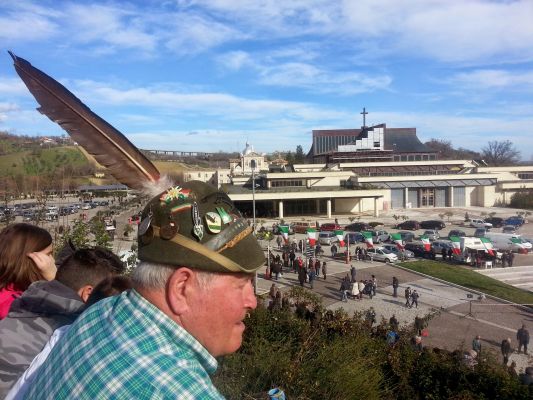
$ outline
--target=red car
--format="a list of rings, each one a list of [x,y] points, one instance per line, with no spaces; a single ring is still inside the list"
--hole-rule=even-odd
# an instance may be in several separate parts
[[[331,223],[325,223],[320,225],[320,231],[328,231],[343,230],[343,229],[339,224]]]

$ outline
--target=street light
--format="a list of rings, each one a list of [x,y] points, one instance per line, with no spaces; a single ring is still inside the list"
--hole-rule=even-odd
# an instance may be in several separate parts
[[[256,219],[255,198],[255,174],[256,162],[253,158],[250,162],[250,166],[252,170],[252,193],[253,213],[253,231],[255,235],[256,223]]]

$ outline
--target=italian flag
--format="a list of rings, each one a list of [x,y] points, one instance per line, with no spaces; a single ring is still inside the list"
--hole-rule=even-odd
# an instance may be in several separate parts
[[[492,256],[494,256],[494,252],[493,247],[491,240],[485,237],[481,237],[480,239],[484,246],[487,252]]]
[[[288,243],[289,233],[289,227],[287,226],[279,226],[279,230],[281,233],[286,244]]]
[[[426,251],[430,251],[431,247],[431,244],[429,238],[426,236],[424,235],[420,237],[420,238],[423,244]]]
[[[363,237],[364,236],[367,247],[368,248],[373,248],[374,246],[373,247],[372,233],[370,232],[365,232],[367,231],[363,232],[362,233]]]
[[[404,249],[403,241],[401,236],[399,233],[395,233],[391,235],[391,239],[395,242],[397,247],[400,251]]]
[[[315,228],[308,228],[307,230],[307,234],[309,241],[309,245],[314,248],[316,241],[317,232]]]
[[[460,253],[461,255],[460,242],[460,238],[456,236],[451,236],[450,239],[451,241],[453,254],[459,255]]]
[[[344,231],[340,230],[336,230],[335,233],[335,234],[339,241],[340,246],[343,247],[345,246],[344,237]]]

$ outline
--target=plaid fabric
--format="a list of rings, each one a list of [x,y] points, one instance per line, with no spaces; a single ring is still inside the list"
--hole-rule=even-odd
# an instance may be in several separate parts
[[[62,340],[57,345],[39,371],[27,394],[27,399],[224,399],[212,384],[209,375],[217,369],[217,362],[193,337],[135,291],[131,290],[98,303],[81,315]]]

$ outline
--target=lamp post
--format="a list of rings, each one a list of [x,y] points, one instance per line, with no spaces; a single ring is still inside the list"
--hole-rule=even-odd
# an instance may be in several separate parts
[[[255,170],[256,164],[255,160],[251,160],[250,162],[250,166],[252,170],[252,194],[253,216],[253,221],[252,226],[254,235],[256,234],[255,227],[256,222],[255,207]],[[254,294],[257,294],[257,270],[254,275]],[[270,263],[270,259],[269,248],[267,248],[268,260],[267,259],[268,267],[267,267],[269,270]]]
[[[256,219],[255,198],[255,175],[256,161],[251,159],[250,164],[252,171],[252,190],[253,220],[253,231],[255,235],[256,227]]]

